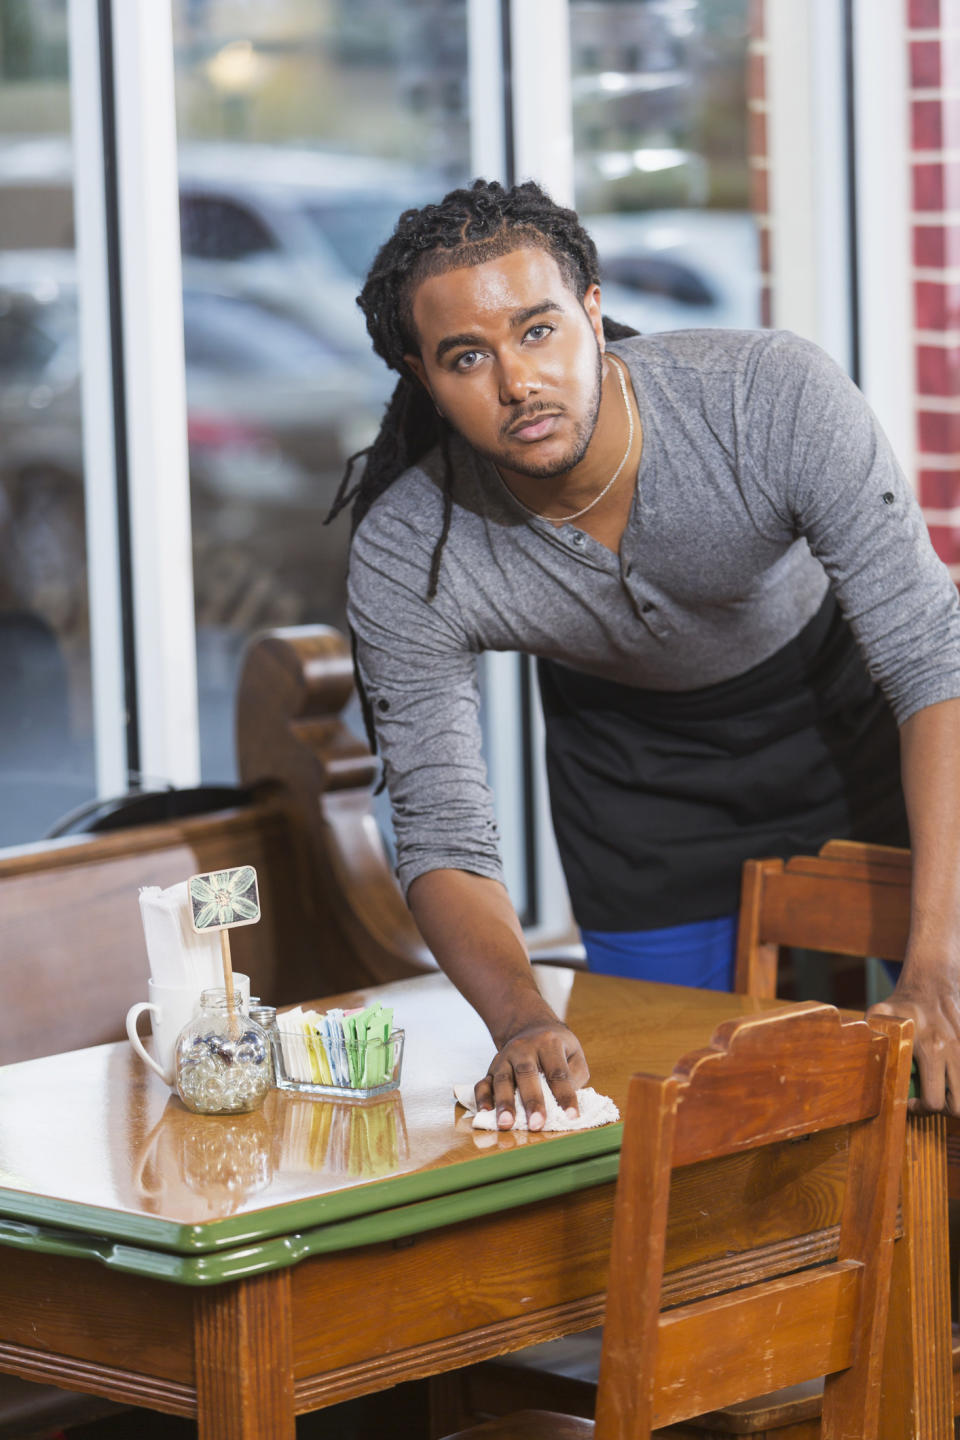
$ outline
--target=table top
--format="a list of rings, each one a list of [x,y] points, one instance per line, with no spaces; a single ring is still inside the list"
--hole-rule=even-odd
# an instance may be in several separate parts
[[[319,1001],[359,1006],[376,998],[394,1007],[395,1023],[407,1032],[400,1091],[362,1104],[311,1099],[275,1090],[259,1113],[230,1117],[193,1116],[125,1043],[94,1047],[0,1068],[0,1244],[97,1259],[114,1268],[186,1284],[210,1284],[296,1262],[304,1256],[405,1235],[614,1179],[618,1165],[621,1125],[561,1134],[476,1132],[453,1098],[453,1083],[479,1079],[494,1051],[482,1021],[446,979],[438,973]],[[538,983],[554,1008],[580,1038],[591,1067],[591,1085],[624,1108],[631,1073],[669,1074],[681,1056],[708,1045],[716,1027],[729,1018],[787,1006],[782,1002],[597,976],[553,966],[537,966]]]

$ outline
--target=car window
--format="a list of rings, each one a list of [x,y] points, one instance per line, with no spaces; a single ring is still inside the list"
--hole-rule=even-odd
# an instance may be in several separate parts
[[[365,277],[379,247],[390,236],[401,210],[422,202],[411,198],[404,201],[396,197],[388,202],[352,197],[348,202],[312,204],[305,207],[307,216],[321,236],[330,246],[348,273],[360,279]]]
[[[55,350],[57,342],[50,334],[26,316],[9,311],[2,313],[3,300],[0,296],[0,373],[9,376],[21,376],[39,373],[49,361]]]
[[[670,259],[647,255],[623,255],[617,256],[601,257],[601,276],[604,281],[619,284],[644,293],[662,296],[689,305],[714,305],[717,298],[704,277],[689,265]]]
[[[314,376],[338,363],[332,349],[312,330],[295,319],[254,303],[213,292],[186,290],[184,294],[185,359],[188,367],[233,374],[259,374],[277,376]]]
[[[180,206],[181,248],[185,257],[220,260],[236,260],[277,248],[275,242],[265,224],[248,209],[234,202],[215,197],[181,195]]]

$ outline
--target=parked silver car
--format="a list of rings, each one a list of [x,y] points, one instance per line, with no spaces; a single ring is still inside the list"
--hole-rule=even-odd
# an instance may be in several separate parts
[[[339,482],[346,456],[367,442],[375,428],[390,380],[369,355],[347,353],[297,314],[241,295],[190,285],[183,292],[190,467],[195,546],[205,562],[197,567],[198,612],[211,623],[232,623],[256,593],[260,598],[254,620],[281,624],[310,616],[339,615],[342,608],[343,543],[320,524]],[[69,253],[0,254],[0,573],[4,575],[2,606],[38,612],[62,635],[85,625],[82,431],[74,262]],[[236,572],[232,586],[224,583],[225,571]]]

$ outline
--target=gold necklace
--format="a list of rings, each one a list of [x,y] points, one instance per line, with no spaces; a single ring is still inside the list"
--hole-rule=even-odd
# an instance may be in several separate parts
[[[629,400],[624,372],[619,361],[615,361],[615,357],[609,356],[610,360],[614,361],[628,420],[628,443],[624,454],[617,468],[601,490],[587,505],[570,515],[559,517],[552,517],[532,509],[510,490],[510,494],[527,513],[534,517],[552,522],[557,521],[569,523],[581,517],[593,508],[610,490],[624,469],[632,449],[635,431],[633,412]]]

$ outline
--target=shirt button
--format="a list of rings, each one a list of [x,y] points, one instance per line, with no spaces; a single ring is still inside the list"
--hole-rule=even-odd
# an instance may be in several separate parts
[[[584,532],[575,531],[571,539],[571,543],[579,548],[583,546],[586,538]]]

